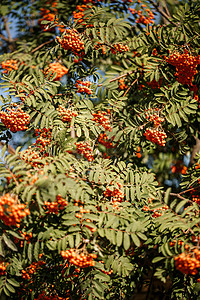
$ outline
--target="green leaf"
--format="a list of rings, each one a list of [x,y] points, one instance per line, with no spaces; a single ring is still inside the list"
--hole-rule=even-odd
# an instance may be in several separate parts
[[[127,250],[130,248],[130,238],[129,233],[128,235],[125,231],[124,235],[123,242],[124,249]]]
[[[4,241],[8,248],[9,248],[14,251],[18,251],[18,249],[14,243],[13,244],[12,240],[9,239],[6,234],[3,234],[2,237]]]

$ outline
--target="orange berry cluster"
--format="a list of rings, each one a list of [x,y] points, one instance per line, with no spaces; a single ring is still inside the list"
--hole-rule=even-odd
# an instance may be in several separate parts
[[[74,111],[70,108],[66,109],[66,108],[60,105],[59,106],[56,110],[58,111],[61,118],[63,122],[71,122],[73,116],[75,117],[79,114],[75,111]]]
[[[166,133],[163,131],[158,130],[160,129],[147,128],[144,134],[144,135],[147,139],[148,140],[154,143],[155,145],[156,143],[160,146],[165,146],[166,142],[166,140],[165,140],[167,137]]]
[[[170,64],[176,67],[176,71],[175,76],[177,76],[177,80],[184,85],[186,84],[188,85],[192,85],[192,82],[196,73],[197,73],[197,65],[200,64],[200,55],[195,56],[191,55],[189,55],[187,50],[185,50],[184,53],[181,54],[178,52],[173,53],[170,57],[165,57],[165,60]]]
[[[90,210],[88,209],[84,209],[82,205],[80,207],[80,211],[79,212],[81,213],[77,213],[74,215],[78,218],[82,218],[83,217],[83,213],[90,213]],[[75,206],[77,206],[76,204]]]
[[[20,204],[16,203],[16,201],[14,198],[13,199],[9,193],[6,194],[0,197],[0,219],[6,224],[4,225],[13,226],[11,225],[18,226],[19,228],[19,224],[21,220],[22,219],[28,215],[30,214],[30,213],[29,209],[27,209],[25,204]]]
[[[29,128],[25,125],[28,125],[30,121],[30,116],[21,109],[18,105],[14,104],[12,105],[16,107],[11,108],[7,107],[6,112],[1,111],[0,114],[0,118],[2,123],[9,129],[13,132],[22,131],[27,129]]]
[[[149,10],[151,9],[147,9],[143,10],[147,13],[148,16],[146,16],[142,14],[142,10],[139,10],[138,11],[133,8],[129,8],[129,10],[133,15],[135,14],[139,15],[138,16],[136,20],[136,23],[139,23],[147,25],[147,24],[154,23],[153,18],[154,20],[154,15],[152,11]],[[142,3],[141,8],[143,9],[147,6],[143,4]]]
[[[149,120],[151,123],[153,120],[154,128],[147,128],[144,134],[144,135],[147,139],[155,144],[157,143],[157,144],[161,146],[165,146],[166,141],[165,140],[167,137],[166,133],[160,127],[160,125],[163,121],[164,123],[164,118],[160,117],[159,114],[159,110],[158,108],[154,108],[152,111],[152,109],[146,110],[145,116],[147,120]]]
[[[181,246],[185,243],[184,242],[180,240],[176,241],[178,240],[173,240],[173,241],[169,243],[170,247],[171,247],[175,246],[178,241],[178,245]]]
[[[98,123],[106,130],[111,131],[110,121],[108,116],[106,112],[104,111],[99,111],[96,113],[92,113],[92,114],[94,118],[92,120]]]
[[[9,263],[4,264],[6,263],[4,262],[0,262],[0,276],[6,275],[6,268]]]
[[[35,134],[36,136],[40,135],[37,139],[35,143],[33,143],[33,146],[37,145],[37,146],[40,150],[41,152],[45,151],[45,146],[46,146],[50,145],[51,141],[51,129],[49,128],[45,128],[41,129],[35,129]]]
[[[85,15],[84,12],[87,8],[92,8],[91,4],[90,6],[89,4],[88,6],[84,4],[82,5],[78,5],[76,6],[76,10],[78,10],[78,12],[74,11],[73,12],[73,16],[74,20],[77,20],[77,23],[82,23],[84,20],[83,19]],[[92,23],[91,25],[88,26],[93,27]],[[81,24],[84,25],[86,24]]]
[[[60,208],[61,211],[62,209],[63,211],[64,207],[68,205],[68,202],[63,198],[62,198],[60,194],[56,196],[58,197],[57,198],[55,202],[52,202],[44,201],[44,205],[45,205],[43,208],[48,210],[47,213],[53,213],[58,214]]]
[[[100,133],[99,135],[98,142],[103,145],[108,149],[112,148],[113,147],[113,143],[112,142],[108,140],[108,135],[107,137],[106,133]],[[114,140],[114,137],[113,138]]]
[[[173,165],[171,167],[172,173],[177,173],[186,174],[187,168],[182,162],[183,161],[178,161]]]
[[[1,63],[1,67],[6,70],[3,71],[3,73],[8,73],[8,71],[17,70],[18,70],[18,62],[16,60],[10,59],[11,60],[6,60],[6,61]]]
[[[89,143],[85,142],[76,142],[75,144],[77,148],[77,152],[80,154],[84,154],[83,155],[88,161],[92,161],[94,160],[92,147],[91,147]]]
[[[149,211],[153,212],[152,217],[156,218],[162,216],[162,211],[164,211],[168,209],[169,207],[166,205],[163,206],[163,207],[156,209],[150,209],[149,206],[145,206],[143,207],[143,211]],[[149,202],[151,202],[150,200]]]
[[[25,150],[22,156],[22,159],[25,160],[26,163],[28,163],[34,167],[42,166],[44,164],[42,163],[37,160],[41,160],[44,158],[40,156],[39,153],[32,149],[30,145],[28,148],[28,149]]]
[[[68,260],[69,262],[70,263],[77,266],[81,268],[91,267],[95,265],[95,261],[93,259],[97,258],[97,255],[95,254],[88,254],[85,250],[81,249],[80,250],[74,249],[68,249],[70,250],[62,251],[61,250],[61,255],[63,258]]]
[[[78,34],[77,30],[73,29],[67,29],[65,35],[62,39],[59,37],[58,36],[56,37],[58,41],[61,45],[61,47],[65,49],[65,50],[69,50],[73,52],[75,55],[80,56],[84,55],[84,43],[81,38],[80,34]]]
[[[184,274],[192,275],[196,275],[198,272],[197,268],[198,270],[200,267],[200,249],[199,251],[196,247],[195,249],[192,249],[192,251],[188,253],[183,252],[178,256],[174,258],[176,268]]]
[[[77,80],[77,81],[76,85],[75,85],[78,90],[78,93],[86,93],[90,95],[92,94],[92,90],[88,87],[93,83],[89,81],[83,81]]]
[[[125,80],[123,79],[119,79],[119,88],[122,90],[127,89],[128,86],[125,84]]]
[[[45,264],[45,262],[41,260],[37,262],[33,262],[28,268],[25,269],[27,270],[23,270],[21,271],[22,275],[22,278],[26,280],[27,280],[31,279],[31,275],[33,275],[36,271],[38,269],[43,265]],[[40,256],[41,258],[41,255]]]
[[[38,23],[41,29],[43,29],[45,31],[54,31],[54,28],[51,28],[47,29],[45,24],[41,24],[41,22],[45,20],[45,21],[49,21],[50,22],[55,21],[56,24],[58,20],[59,19],[55,19],[57,13],[57,9],[55,8],[57,4],[56,2],[51,2],[53,3],[48,3],[46,4],[51,4],[51,6],[53,9],[51,12],[49,9],[45,8],[41,8],[40,11],[41,18],[38,21]]]
[[[68,73],[69,69],[68,69],[64,66],[57,62],[53,62],[55,63],[51,63],[50,62],[49,67],[50,68],[46,69],[45,74],[48,74],[51,70],[52,72],[57,74],[55,78],[54,77],[54,81],[59,80],[66,74]]]
[[[200,204],[200,196],[198,195],[192,195],[192,201],[196,202],[199,206]]]
[[[159,116],[159,110],[158,108],[154,108],[154,109],[144,110],[146,111],[145,114],[146,119],[150,121],[151,122],[152,120],[155,128],[159,127],[162,122],[164,122],[165,119]]]
[[[111,47],[111,51],[113,54],[117,54],[118,51],[120,53],[129,51],[129,48],[126,44],[125,46],[121,44],[113,44]]]
[[[104,196],[112,199],[110,200],[114,203],[118,202],[122,202],[124,198],[124,194],[122,190],[121,191],[122,185],[119,183],[117,183],[117,184],[119,188],[114,188],[114,189],[107,187],[105,192],[104,190]],[[111,184],[112,186],[112,183]]]

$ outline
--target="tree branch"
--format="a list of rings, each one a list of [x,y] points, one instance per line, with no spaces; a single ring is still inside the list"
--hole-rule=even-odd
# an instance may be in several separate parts
[[[8,42],[11,42],[9,43],[13,42],[13,41],[10,31],[9,27],[7,22],[8,18],[3,17],[3,20],[6,32],[7,32],[8,38]]]
[[[157,11],[158,12],[169,22],[174,25],[176,26],[178,25],[169,19],[169,15],[162,10],[157,3],[156,4],[153,0],[149,0],[149,1]]]
[[[45,45],[50,43],[54,41],[54,39],[53,38],[52,40],[45,42],[32,50],[31,53],[33,53],[44,46]]]

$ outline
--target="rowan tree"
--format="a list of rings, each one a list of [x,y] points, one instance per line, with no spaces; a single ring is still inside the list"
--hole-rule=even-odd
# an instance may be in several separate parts
[[[199,134],[200,108],[199,100],[200,66],[200,8],[199,1],[176,1],[175,5],[169,0],[127,0],[105,1],[97,0],[25,1],[10,1],[1,1],[0,14],[2,23],[0,35],[1,49],[1,85],[2,89],[0,118],[1,158],[0,170],[1,182],[0,211],[0,291],[2,299],[78,299],[136,299],[147,285],[146,300],[156,296],[160,299],[200,299],[200,232],[199,228],[200,146]],[[156,279],[160,287],[154,288]],[[13,22],[15,33],[10,29]]]

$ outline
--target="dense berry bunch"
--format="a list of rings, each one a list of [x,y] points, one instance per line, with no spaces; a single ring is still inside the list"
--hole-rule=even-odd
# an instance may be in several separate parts
[[[80,34],[78,34],[77,30],[73,29],[67,29],[65,35],[61,40],[61,38],[57,36],[57,38],[58,42],[62,45],[60,46],[66,50],[69,50],[73,52],[74,54],[78,56],[82,56],[84,53],[84,42],[83,42],[81,37]]]
[[[37,270],[41,268],[41,266],[45,264],[45,262],[41,260],[40,260],[36,262],[34,262],[27,268],[25,269],[27,270],[23,270],[21,271],[22,275],[22,278],[26,280],[27,280],[31,279],[31,277]],[[40,258],[42,254],[40,254],[39,256]]]
[[[83,19],[85,15],[84,12],[87,8],[91,8],[93,6],[89,5],[88,6],[84,4],[82,5],[77,5],[76,8],[77,11],[73,11],[73,17],[76,22],[77,19],[77,23],[82,23],[84,20]],[[93,26],[92,23],[91,25]]]
[[[92,120],[98,123],[106,130],[111,131],[110,121],[109,117],[105,111],[99,111],[96,113],[92,113],[92,114],[94,118]]]
[[[3,73],[8,73],[8,71],[17,70],[18,68],[18,62],[16,60],[10,59],[11,60],[6,60],[6,61],[1,63],[1,67],[6,70],[3,71]]]
[[[25,161],[34,167],[43,166],[43,163],[39,161],[43,159],[44,158],[40,156],[39,153],[32,149],[30,145],[23,153],[22,158]]]
[[[41,152],[44,152],[45,151],[45,147],[49,145],[50,145],[51,141],[51,132],[52,132],[50,128],[45,128],[41,129],[35,129],[35,134],[37,138],[36,142],[32,144],[35,146],[36,144],[37,146]]]
[[[22,219],[28,215],[30,214],[30,213],[29,209],[27,209],[25,204],[20,204],[15,202],[17,201],[13,198],[11,196],[9,193],[6,194],[0,197],[0,218],[5,224],[6,225],[10,226],[15,225],[13,226],[18,226],[21,220]]]
[[[170,64],[176,67],[176,71],[175,76],[177,76],[177,80],[184,85],[184,84],[191,85],[195,75],[197,72],[197,67],[199,63],[200,65],[200,55],[194,56],[189,54],[187,50],[185,50],[185,52],[181,54],[178,52],[173,53],[170,57],[165,57],[165,60]]]
[[[81,268],[91,267],[95,265],[95,260],[94,262],[93,258],[97,258],[97,255],[95,254],[88,254],[85,250],[81,249],[80,250],[74,249],[68,249],[70,250],[62,251],[61,250],[61,255],[63,258],[68,260],[70,264],[76,265],[77,266]]]
[[[58,111],[61,118],[63,122],[71,122],[73,116],[75,117],[79,114],[75,111],[74,111],[70,108],[66,109],[66,108],[60,105],[59,106],[57,109],[57,111]]]
[[[155,145],[156,143],[160,146],[165,146],[166,140],[165,140],[167,137],[166,133],[163,131],[159,131],[161,130],[151,128],[147,128],[144,134],[144,135],[147,139],[148,140],[154,143]]]
[[[192,195],[192,201],[196,202],[199,206],[200,204],[200,196],[198,195]]]
[[[62,195],[58,195],[56,200],[57,201],[53,202],[44,201],[44,209],[47,210],[47,213],[53,213],[58,214],[60,208],[60,210],[61,210],[65,209],[63,208],[68,205],[68,202],[64,199],[60,196]]]
[[[126,89],[128,87],[125,83],[124,79],[119,79],[119,88],[122,90]]]
[[[119,183],[117,183],[117,184],[119,188],[113,188],[107,187],[105,192],[104,190],[104,196],[110,198],[113,203],[116,202],[122,202],[124,198],[124,194],[122,190],[121,191],[122,185]]]
[[[83,81],[77,80],[77,81],[76,85],[75,85],[78,90],[78,93],[86,93],[90,95],[91,93],[92,95],[92,90],[88,87],[93,83],[89,81]]]
[[[0,262],[0,276],[6,275],[6,268],[9,263],[4,264],[6,263],[4,262]]]
[[[67,74],[69,69],[68,69],[59,63],[57,62],[53,62],[55,63],[51,63],[50,62],[49,67],[45,72],[47,75],[51,70],[54,74],[56,71],[56,77],[54,78],[55,82],[56,80],[60,80],[65,74]]]
[[[30,120],[30,116],[21,109],[18,105],[14,105],[15,107],[11,108],[7,107],[6,112],[1,111],[0,114],[0,118],[2,123],[9,129],[13,132],[22,131],[28,129],[27,125],[29,124]]]
[[[186,253],[182,253],[177,257],[175,257],[175,265],[178,270],[185,274],[196,275],[198,272],[197,268],[198,270],[200,267],[200,250],[196,248],[191,251],[192,252]]]
[[[98,140],[99,143],[103,145],[108,149],[112,148],[113,147],[113,143],[111,142],[106,134],[107,133],[100,133]]]
[[[118,51],[120,53],[129,51],[129,48],[126,44],[125,46],[121,44],[113,44],[111,48],[111,52],[114,54],[117,54]]]
[[[151,9],[147,9],[143,10],[147,13],[148,16],[146,16],[142,14],[142,10],[135,10],[134,8],[129,8],[129,10],[134,16],[134,14],[138,15],[137,20],[136,18],[136,23],[139,23],[147,25],[147,24],[154,23],[153,18],[154,20],[154,15],[152,11],[149,10]],[[143,9],[147,6],[143,4],[142,3],[141,8]]]
[[[58,20],[59,19],[55,19],[57,12],[56,5],[58,4],[55,2],[53,2],[51,3],[52,11],[48,10],[50,9],[45,8],[41,8],[40,11],[41,18],[38,21],[38,23],[41,29],[43,29],[45,31],[54,31],[54,28],[51,28],[47,29],[45,24],[42,24],[42,21],[47,21],[52,22],[53,20],[56,24]]]
[[[80,154],[84,154],[83,155],[88,161],[92,161],[94,159],[93,155],[93,151],[92,148],[89,143],[85,142],[76,142],[75,144],[77,148],[77,152]]]
[[[162,122],[164,122],[165,119],[159,116],[159,109],[157,108],[153,109],[149,109],[148,112],[146,109],[145,112],[146,110],[145,115],[146,119],[150,121],[151,123],[153,120],[154,127],[157,128],[159,127]]]

